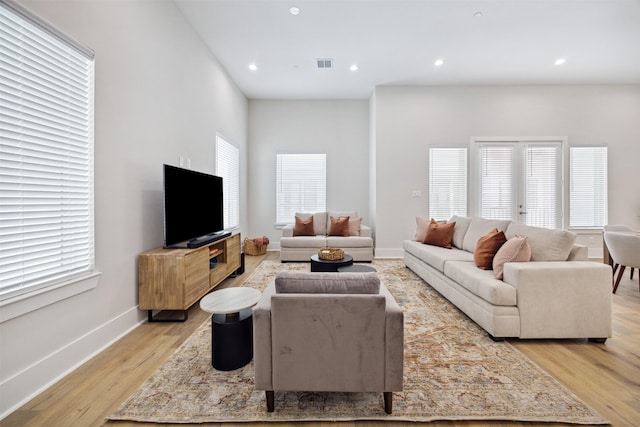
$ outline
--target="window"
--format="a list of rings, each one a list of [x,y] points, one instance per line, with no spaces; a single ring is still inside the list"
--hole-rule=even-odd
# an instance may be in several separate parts
[[[429,217],[439,220],[447,220],[454,215],[467,216],[467,148],[457,147],[430,147],[429,152]]]
[[[484,142],[479,144],[479,188],[480,216],[487,218],[522,221],[528,225],[551,228],[562,228],[562,204],[563,200],[562,179],[562,142],[554,141],[512,141],[510,142]]]
[[[608,201],[607,190],[607,146],[598,147],[570,147],[570,214],[569,227],[574,228],[600,228],[607,224]]]
[[[0,4],[0,40],[2,100],[0,104],[0,285],[0,296],[2,300],[86,276],[94,270],[93,141],[93,100],[94,69],[93,52],[78,45],[13,2],[4,3]]]
[[[321,212],[326,210],[326,154],[277,154],[276,187],[276,223],[281,224],[294,223],[296,212]]]
[[[223,185],[224,227],[226,230],[239,226],[239,149],[235,146],[227,141],[221,136],[217,134],[216,141],[216,174],[223,178]]]

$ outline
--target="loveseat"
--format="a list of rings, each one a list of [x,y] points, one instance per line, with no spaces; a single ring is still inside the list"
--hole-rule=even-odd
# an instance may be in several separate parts
[[[332,247],[344,249],[344,253],[352,256],[354,261],[369,262],[373,261],[373,240],[370,226],[362,224],[362,217],[358,217],[357,211],[330,211],[315,213],[295,213],[297,224],[290,224],[283,227],[280,242],[280,258],[282,262],[295,261],[309,261],[312,255],[317,254],[318,250],[324,247]],[[331,235],[332,217],[334,221],[348,217],[348,234]],[[312,231],[303,233],[303,236],[296,232],[296,226],[304,222],[308,225],[312,224]]]
[[[268,412],[274,411],[274,391],[369,392],[383,392],[386,413],[392,413],[392,392],[401,391],[403,386],[404,322],[403,311],[375,273],[336,273],[280,272],[266,288],[261,299],[253,309],[255,389],[265,391]]]
[[[605,264],[588,261],[587,247],[575,244],[575,234],[565,230],[555,230],[529,226],[516,222],[454,216],[448,221],[449,225],[455,222],[449,248],[426,244],[421,241],[407,240],[403,242],[405,264],[486,331],[494,340],[508,337],[549,339],[586,338],[596,342],[603,342],[612,335],[611,286],[611,268]],[[519,257],[509,252],[506,259],[500,248],[493,259],[493,269],[479,269],[473,256],[479,241],[494,231],[502,231],[506,239],[529,251],[530,256],[519,262],[508,262]],[[502,269],[502,279],[495,271]],[[498,258],[505,263],[496,266]],[[430,224],[428,234],[436,225]]]

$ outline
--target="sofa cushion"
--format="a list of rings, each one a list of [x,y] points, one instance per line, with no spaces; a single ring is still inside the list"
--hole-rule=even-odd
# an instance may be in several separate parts
[[[469,227],[471,221],[471,217],[464,217],[455,215],[447,222],[455,222],[454,232],[452,240],[452,245],[457,248],[463,249],[463,240],[466,233]]]
[[[335,294],[378,294],[380,290],[380,280],[375,272],[367,273],[336,273],[332,272],[316,273],[305,272],[285,271],[277,274],[275,280],[276,293],[312,293]]]
[[[507,220],[490,220],[478,217],[472,217],[468,228],[465,234],[463,242],[463,249],[473,253],[479,239],[490,231],[495,228],[504,232],[511,221]]]
[[[438,246],[450,249],[455,225],[455,223],[441,223],[437,222],[432,218],[428,228],[424,243],[430,245]]]
[[[326,235],[327,231],[327,212],[309,213],[302,213],[296,212],[295,216],[300,218],[304,220],[312,216],[313,216],[314,231],[316,235]]]
[[[474,260],[478,268],[486,270],[491,270],[493,265],[493,259],[500,248],[507,240],[503,232],[496,229],[494,229],[480,238],[477,243],[474,253]]]
[[[295,236],[313,236],[316,234],[314,228],[313,216],[309,216],[307,219],[302,219],[296,215],[295,220],[295,224],[293,234]]]
[[[328,236],[349,236],[349,221],[350,217],[347,216],[343,217],[339,217],[329,216],[330,222],[329,229],[327,233]]]
[[[515,235],[526,236],[531,247],[531,261],[566,261],[570,254],[576,239],[575,233],[565,230],[559,230],[530,226],[520,223],[514,222],[510,224],[505,233],[508,239],[514,237]]]
[[[422,243],[425,240],[428,229],[430,222],[431,221],[425,218],[417,217],[416,218],[416,232],[414,238],[414,240]]]
[[[494,274],[497,279],[502,279],[503,276],[504,264],[508,262],[526,262],[530,260],[531,256],[531,248],[528,242],[528,238],[519,236],[516,235],[503,244],[493,259],[493,265]]]
[[[444,270],[445,275],[456,282],[463,287],[484,300],[494,305],[503,306],[515,306],[517,303],[517,293],[514,287],[502,281],[495,278],[492,271],[478,269],[474,262],[458,261],[447,261]]]
[[[327,239],[325,235],[318,235],[314,236],[305,236],[285,237],[281,237],[280,242],[280,246],[286,248],[313,248],[311,249],[319,248],[317,249],[327,246]]]
[[[404,250],[418,258],[422,261],[441,272],[445,271],[444,270],[445,263],[452,260],[465,261],[473,262],[473,254],[459,249],[448,249],[441,247],[422,244],[422,243],[409,240],[402,241]]]
[[[371,237],[349,236],[350,237],[336,236],[327,236],[326,240],[327,246],[332,247],[336,247],[345,249],[350,248],[369,248],[373,247],[373,240]]]
[[[352,236],[360,236],[361,234],[361,227],[363,218],[361,217],[355,218],[350,216],[348,224],[349,235]]]

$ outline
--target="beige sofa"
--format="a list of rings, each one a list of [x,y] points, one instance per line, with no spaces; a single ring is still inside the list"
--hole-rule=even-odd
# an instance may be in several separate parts
[[[344,253],[352,256],[354,261],[369,262],[373,261],[373,241],[371,228],[361,223],[360,230],[360,236],[327,236],[330,226],[330,216],[337,218],[347,216],[351,218],[358,218],[357,211],[330,211],[317,213],[296,213],[295,215],[303,219],[313,216],[315,236],[294,236],[294,224],[290,224],[282,228],[282,236],[280,240],[280,258],[282,262],[297,261],[309,261],[311,256],[317,253],[319,249],[327,246],[344,249]]]
[[[529,338],[587,338],[596,342],[603,342],[612,335],[611,302],[611,268],[605,264],[587,261],[587,247],[574,244],[576,235],[572,232],[527,226],[521,223],[454,216],[449,222],[455,221],[452,250],[411,240],[403,241],[405,264],[496,339],[508,337]],[[517,235],[527,237],[531,248],[531,262],[509,262],[504,265],[503,280],[498,280],[492,270],[482,270],[476,267],[473,254],[478,239],[494,228],[504,231],[507,239]]]
[[[333,273],[281,272],[265,290],[261,299],[253,309],[255,389],[266,391],[267,411],[275,410],[274,391],[368,392],[383,392],[386,413],[392,413],[392,392],[403,390],[403,312],[393,297],[375,273]]]

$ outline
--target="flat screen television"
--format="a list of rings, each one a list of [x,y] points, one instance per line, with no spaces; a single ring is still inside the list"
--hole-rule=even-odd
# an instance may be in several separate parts
[[[166,248],[177,247],[198,247],[216,240],[224,235],[223,204],[223,181],[221,177],[172,166],[164,164],[164,244]]]

